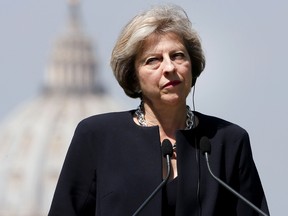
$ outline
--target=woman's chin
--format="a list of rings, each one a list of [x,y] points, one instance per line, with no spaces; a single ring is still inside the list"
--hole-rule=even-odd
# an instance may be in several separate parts
[[[186,98],[182,98],[177,95],[166,95],[162,97],[161,98],[163,102],[163,103],[171,105],[177,105],[181,104],[186,103]]]

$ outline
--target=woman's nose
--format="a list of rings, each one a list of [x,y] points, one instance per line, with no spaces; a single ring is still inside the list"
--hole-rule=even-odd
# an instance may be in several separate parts
[[[163,73],[165,73],[174,72],[175,68],[175,66],[173,62],[170,58],[166,58],[168,59],[164,59],[163,64]]]

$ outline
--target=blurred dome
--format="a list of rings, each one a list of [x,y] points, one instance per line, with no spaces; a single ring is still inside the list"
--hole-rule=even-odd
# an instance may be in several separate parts
[[[69,22],[69,26],[66,32],[57,39],[54,47],[45,78],[44,87],[37,98],[21,105],[15,110],[4,120],[0,126],[0,180],[0,216],[34,216],[47,215],[62,165],[75,128],[78,122],[85,117],[95,114],[121,109],[121,105],[104,92],[104,87],[99,85],[92,43],[81,30],[79,18],[79,5],[77,1],[70,1],[69,8],[70,15]]]

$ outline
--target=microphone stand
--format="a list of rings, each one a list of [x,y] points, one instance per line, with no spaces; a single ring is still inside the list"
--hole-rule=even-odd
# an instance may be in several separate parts
[[[264,216],[268,216],[267,214],[262,211],[252,203],[240,194],[234,190],[234,189],[229,186],[224,182],[213,174],[210,168],[208,154],[209,153],[205,152],[205,156],[208,169],[213,178],[223,186],[231,192],[240,199],[247,203],[249,206],[259,213]]]
[[[170,155],[168,154],[166,155],[167,165],[167,174],[165,178],[151,194],[142,204],[136,211],[132,216],[135,216],[139,214],[139,213],[148,203],[155,195],[167,182],[171,172],[171,166]]]

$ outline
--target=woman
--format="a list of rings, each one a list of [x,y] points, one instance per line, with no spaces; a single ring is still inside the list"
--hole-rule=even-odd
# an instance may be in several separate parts
[[[117,80],[128,96],[142,99],[138,109],[124,112],[110,113],[93,116],[81,121],[77,127],[63,166],[50,211],[49,216],[63,215],[67,216],[94,215],[100,216],[132,215],[143,202],[160,183],[166,174],[165,164],[162,160],[161,153],[161,144],[164,139],[169,139],[173,145],[172,170],[169,181],[165,188],[154,197],[139,215],[175,215],[179,216],[196,215],[208,216],[217,215],[242,215],[249,216],[258,214],[217,183],[208,172],[204,157],[199,153],[199,140],[204,136],[209,138],[212,146],[210,161],[214,174],[224,181],[264,211],[268,212],[265,196],[261,184],[252,156],[248,135],[245,130],[236,125],[218,118],[204,115],[191,110],[186,104],[186,98],[205,66],[205,60],[199,39],[196,32],[191,28],[191,24],[185,12],[179,6],[157,6],[133,18],[122,31],[112,53],[111,65]]]

